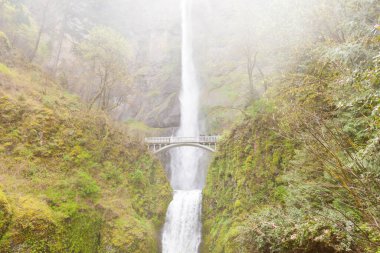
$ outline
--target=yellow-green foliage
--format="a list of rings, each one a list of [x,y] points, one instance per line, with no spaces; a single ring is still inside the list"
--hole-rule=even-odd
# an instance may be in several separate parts
[[[54,237],[57,227],[56,221],[54,219],[52,211],[46,203],[32,197],[21,197],[16,203],[13,217],[12,218],[11,225],[6,233],[0,242],[0,252],[12,252],[16,244],[20,251],[30,250],[28,252],[47,252],[50,248],[49,244],[53,244]]]
[[[14,74],[11,69],[10,69],[4,64],[0,63],[0,73],[10,76]]]
[[[158,251],[158,246],[156,242],[157,235],[154,229],[151,224],[142,224],[145,226],[145,230],[135,229],[139,226],[141,226],[141,222],[134,217],[126,217],[117,220],[112,227],[107,228],[107,231],[109,231],[105,237],[105,242],[102,247],[102,251],[107,252],[119,252],[120,249],[125,249],[129,252],[154,252]],[[144,244],[139,242],[144,241]]]
[[[28,52],[33,48],[35,40],[38,30],[38,23],[34,19],[28,9],[22,4],[18,2],[2,1],[0,8],[0,12],[2,24],[1,23],[2,32],[10,37],[12,37],[12,41],[18,41],[18,43],[23,42],[23,47],[24,53]],[[8,39],[8,47],[10,46]],[[1,51],[0,56],[2,52]]]
[[[12,214],[12,211],[11,206],[8,200],[3,191],[0,191],[0,238],[2,238],[2,237],[7,230],[9,225]]]
[[[346,252],[375,252],[379,251],[380,191],[379,180],[380,156],[379,140],[380,128],[380,93],[378,88],[380,61],[376,56],[380,46],[372,36],[365,44],[358,43],[352,52],[351,42],[346,45],[324,45],[306,53],[305,59],[297,64],[297,71],[280,76],[278,83],[266,95],[246,110],[247,117],[242,123],[235,127],[223,142],[209,169],[203,201],[204,243],[202,252],[229,253],[273,252],[288,253],[321,252],[325,253]],[[355,57],[355,53],[368,56],[365,61]],[[336,52],[342,55],[351,55],[353,60],[337,56]]]
[[[157,233],[164,220],[165,211],[171,198],[170,189],[164,170],[156,160],[148,154],[145,147],[139,143],[133,141],[125,134],[122,126],[118,126],[100,112],[88,112],[82,109],[77,99],[61,90],[51,81],[42,81],[41,74],[38,70],[29,70],[17,69],[17,77],[0,78],[4,85],[0,87],[0,166],[2,177],[2,187],[6,189],[5,194],[0,193],[0,232],[5,233],[0,242],[3,252],[22,252],[27,249],[31,252],[155,252],[159,249]]]

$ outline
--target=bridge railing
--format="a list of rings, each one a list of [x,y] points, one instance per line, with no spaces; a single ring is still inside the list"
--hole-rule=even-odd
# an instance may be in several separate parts
[[[217,143],[220,138],[220,136],[209,136],[189,137],[176,137],[172,136],[174,137],[151,137],[145,138],[145,142],[149,144],[164,144],[183,143]]]
[[[165,144],[170,143],[170,138],[172,137],[148,137],[150,138],[145,138],[145,142],[147,143],[154,144]]]
[[[220,137],[221,136],[200,136],[199,138],[199,142],[204,143],[217,143],[219,141]]]

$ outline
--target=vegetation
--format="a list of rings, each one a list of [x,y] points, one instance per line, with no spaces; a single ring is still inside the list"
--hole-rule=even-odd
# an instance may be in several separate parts
[[[88,112],[77,97],[66,92],[39,70],[31,66],[11,68],[1,62],[0,67],[0,167],[1,172],[0,213],[0,252],[158,252],[158,231],[163,222],[166,209],[171,197],[170,189],[163,169],[157,160],[153,159],[142,145],[127,135],[123,129],[99,111]]]
[[[380,77],[379,36],[365,28],[366,33],[359,30],[367,26],[359,22],[350,24],[358,29],[356,33],[352,32],[343,39],[329,37],[315,45],[305,48],[289,72],[272,78],[271,87],[264,97],[253,102],[245,111],[245,120],[225,135],[221,148],[210,167],[203,203],[204,221],[204,252],[380,252],[379,167],[380,102],[379,85]],[[376,19],[378,14],[366,13],[368,20]]]
[[[125,99],[126,93],[121,91],[129,87],[125,84],[128,78],[128,74],[127,70],[128,66],[128,58],[130,58],[131,53],[126,40],[114,31],[108,28],[102,27],[97,27],[90,31],[88,38],[78,46],[77,51],[80,56],[90,67],[88,67],[90,75],[96,76],[96,83],[100,84],[95,88],[96,94],[90,98],[89,105],[90,110],[96,102],[99,106],[98,107],[104,111],[111,111],[120,105]],[[120,85],[124,82],[124,88]],[[121,93],[121,95],[117,95],[117,93]],[[116,100],[116,102],[111,101]]]

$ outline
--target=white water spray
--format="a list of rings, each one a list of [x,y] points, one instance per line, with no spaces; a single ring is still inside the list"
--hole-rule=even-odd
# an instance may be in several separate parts
[[[163,253],[198,253],[201,240],[201,223],[200,219],[201,211],[203,181],[203,173],[199,162],[203,152],[197,148],[187,147],[172,149],[170,166],[171,174],[171,184],[174,190],[174,197],[168,209],[164,228],[162,241]],[[192,0],[182,0],[182,87],[180,99],[181,103],[181,125],[176,136],[187,137],[199,137],[199,89],[197,81],[193,58],[192,33]]]

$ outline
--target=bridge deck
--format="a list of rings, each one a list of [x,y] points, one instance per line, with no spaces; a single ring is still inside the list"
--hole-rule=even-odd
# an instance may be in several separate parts
[[[153,137],[145,138],[145,142],[149,144],[168,144],[187,143],[217,143],[220,137],[218,136],[201,136],[197,137]]]

